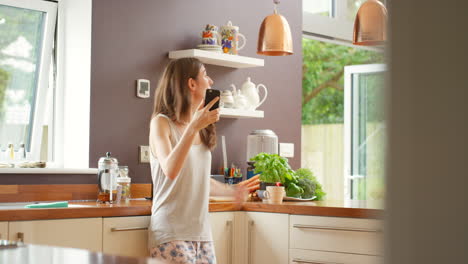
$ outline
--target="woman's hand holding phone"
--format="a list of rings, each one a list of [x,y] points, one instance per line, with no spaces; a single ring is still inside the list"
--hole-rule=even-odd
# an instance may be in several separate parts
[[[220,97],[220,90],[214,89],[206,89],[205,94],[204,105],[207,106],[207,104],[211,102],[214,98],[219,97]],[[210,111],[215,109],[219,108],[219,101],[218,101],[210,108],[209,109]]]
[[[215,97],[214,99],[209,102],[205,107],[204,104],[205,104],[204,100],[202,100],[199,105],[197,110],[192,118],[191,124],[196,131],[198,131],[206,127],[211,124],[216,123],[219,119],[220,114],[219,112],[219,108],[210,111],[209,109],[218,102],[220,98],[219,97]]]

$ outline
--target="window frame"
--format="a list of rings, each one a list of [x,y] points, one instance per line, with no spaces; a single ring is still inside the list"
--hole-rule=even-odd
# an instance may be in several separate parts
[[[39,160],[41,149],[42,134],[43,130],[42,127],[44,124],[46,109],[47,108],[46,104],[48,93],[51,88],[49,84],[49,78],[51,59],[53,52],[53,47],[57,14],[57,3],[53,2],[41,1],[15,0],[0,0],[0,4],[18,8],[45,12],[43,39],[42,39],[39,65],[38,69],[36,95],[33,104],[33,112],[31,117],[30,148],[30,154],[32,159]],[[48,149],[52,145],[49,139],[48,141]],[[52,156],[49,151],[48,159],[49,161]]]
[[[54,118],[56,124],[54,146],[55,157],[51,167],[70,169],[89,169],[90,119],[91,79],[91,49],[92,27],[92,0],[58,0],[57,39],[57,61],[56,90]],[[89,171],[94,174],[94,169]]]
[[[352,41],[352,35],[354,23],[348,21],[346,17],[347,7],[347,0],[332,0],[332,16],[324,16],[303,11],[303,33],[307,35],[316,35],[336,39],[348,41]],[[303,0],[306,1],[313,1],[311,0]]]
[[[56,17],[55,51],[54,55],[55,63],[53,101],[54,99],[53,120],[53,134],[49,132],[49,153],[50,157],[47,163],[48,169],[25,169],[17,168],[0,170],[0,174],[23,173],[69,173],[96,174],[96,169],[89,168],[90,117],[91,83],[91,48],[92,26],[92,0],[56,0],[52,2],[58,5]],[[51,2],[46,0],[21,0],[28,3],[43,2]],[[20,0],[0,0],[2,1],[15,3]]]
[[[365,176],[359,175],[352,175],[352,164],[356,162],[353,157],[354,150],[353,149],[353,134],[355,134],[354,118],[353,113],[357,106],[354,104],[360,100],[358,100],[359,96],[359,91],[353,85],[353,74],[378,73],[386,73],[387,69],[387,64],[366,64],[362,65],[355,65],[345,66],[344,75],[344,195],[345,199],[353,199],[351,189],[351,181],[365,178]]]
[[[332,16],[326,16],[310,13],[303,10],[302,24],[303,26],[303,35],[315,36],[342,41],[345,42],[352,43],[353,37],[354,21],[349,21],[347,17],[348,7],[347,0],[331,0]],[[380,0],[385,6],[388,1],[384,0]],[[374,49],[384,49],[381,47],[377,47]],[[305,1],[314,1],[312,0],[302,0]]]

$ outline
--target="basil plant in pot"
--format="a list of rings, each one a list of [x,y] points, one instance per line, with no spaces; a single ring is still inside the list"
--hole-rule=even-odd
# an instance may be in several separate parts
[[[256,162],[254,165],[255,169],[255,174],[260,174],[259,178],[260,182],[260,190],[265,190],[267,186],[273,186],[280,183],[286,187],[288,183],[296,181],[295,172],[291,168],[286,158],[282,157],[277,154],[270,154],[261,152],[249,160]]]
[[[313,174],[311,170],[306,168],[301,168],[295,171],[291,169],[290,165],[288,163],[287,159],[275,154],[259,153],[250,160],[255,162],[255,173],[261,175],[259,176],[260,182],[260,190],[265,190],[267,186],[277,185],[279,183],[284,186],[285,186],[286,196],[291,197],[306,199],[322,200],[326,194],[323,190],[321,185]]]

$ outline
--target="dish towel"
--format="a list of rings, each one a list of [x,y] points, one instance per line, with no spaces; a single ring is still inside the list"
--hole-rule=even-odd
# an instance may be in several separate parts
[[[68,207],[68,201],[60,201],[60,202],[42,203],[30,204],[25,206],[25,208],[64,208]]]

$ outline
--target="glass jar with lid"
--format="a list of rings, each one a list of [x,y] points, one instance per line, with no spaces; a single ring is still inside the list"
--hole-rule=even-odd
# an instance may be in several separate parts
[[[129,172],[128,166],[119,166],[119,176],[117,179],[117,183],[120,194],[120,200],[123,201],[128,202],[131,197],[131,189],[130,191],[131,183],[131,178],[128,176]]]

